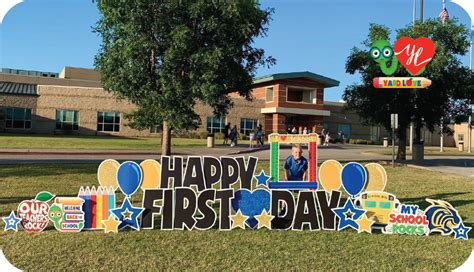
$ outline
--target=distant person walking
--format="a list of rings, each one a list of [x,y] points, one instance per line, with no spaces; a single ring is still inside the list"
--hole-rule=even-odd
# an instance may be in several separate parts
[[[297,134],[298,133],[296,127],[293,127],[291,131],[292,134]]]
[[[327,132],[326,136],[325,134],[324,146],[329,146],[329,143],[331,138],[329,132]]]
[[[308,134],[308,130],[307,127],[304,127],[303,132],[303,134],[306,134],[304,135]]]
[[[263,143],[264,133],[262,127],[262,125],[260,124],[257,129],[256,136],[257,142],[257,146],[262,146],[263,148]]]
[[[235,125],[233,129],[231,131],[229,137],[231,141],[231,142],[230,146],[233,147],[237,145],[238,134],[237,130],[237,126]]]
[[[224,136],[224,140],[223,145],[228,145],[228,143],[231,127],[231,123],[229,122],[224,128],[224,132],[223,130]]]

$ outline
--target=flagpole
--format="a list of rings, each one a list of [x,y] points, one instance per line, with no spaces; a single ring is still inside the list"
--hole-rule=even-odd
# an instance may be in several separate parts
[[[415,25],[416,19],[416,0],[413,0],[413,25]]]
[[[472,109],[471,100],[469,100],[470,113],[468,119],[468,148],[467,152],[470,153],[471,153],[471,149],[472,135],[471,136],[472,129],[471,125],[472,119]],[[471,17],[471,21],[470,40],[470,68],[472,74],[472,63],[473,43],[473,24],[472,19]]]

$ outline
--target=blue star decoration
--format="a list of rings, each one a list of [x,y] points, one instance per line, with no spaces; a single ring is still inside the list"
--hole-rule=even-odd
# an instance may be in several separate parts
[[[356,230],[358,229],[358,225],[355,221],[360,218],[365,212],[364,210],[355,208],[351,200],[347,199],[345,204],[343,208],[334,208],[332,209],[335,214],[339,219],[338,230],[342,230],[348,227],[350,227]]]
[[[132,206],[128,197],[126,197],[123,202],[121,207],[111,210],[111,211],[115,216],[117,219],[121,221],[120,225],[117,228],[122,229],[128,226],[129,227],[135,230],[139,230],[140,228],[138,222],[138,218],[144,210],[144,208],[140,208]]]
[[[2,217],[2,219],[5,223],[4,231],[12,230],[14,231],[18,231],[18,224],[21,220],[19,217],[18,218],[12,210],[10,214],[8,217]]]
[[[264,171],[265,170],[261,170],[260,174],[257,176],[254,177],[257,179],[257,186],[261,185],[266,186],[268,186],[268,181],[270,178],[270,176],[267,176]]]
[[[473,228],[469,227],[465,227],[461,221],[458,226],[454,228],[453,229],[455,235],[455,239],[463,239],[468,240],[468,235],[469,231]]]

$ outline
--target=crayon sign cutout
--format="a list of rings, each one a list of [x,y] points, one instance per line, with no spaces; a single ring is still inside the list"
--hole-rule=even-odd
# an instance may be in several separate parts
[[[431,80],[423,77],[377,77],[373,79],[373,84],[374,88],[382,88],[391,89],[389,88],[397,89],[401,89],[405,88],[409,89],[418,88],[428,88],[431,84]]]

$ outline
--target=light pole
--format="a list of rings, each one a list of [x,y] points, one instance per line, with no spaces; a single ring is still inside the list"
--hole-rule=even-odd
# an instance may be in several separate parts
[[[458,5],[465,10],[468,14],[470,18],[471,23],[470,36],[470,68],[472,72],[472,56],[473,50],[472,46],[473,42],[474,20],[473,22],[474,16],[474,1],[470,0],[454,0],[450,1]],[[467,128],[468,128],[467,134],[468,138],[468,143],[467,152],[471,154],[471,141],[472,143],[471,133],[472,127],[471,129],[472,115],[472,108],[471,101],[469,98],[469,104],[471,111],[468,118],[468,124]]]

